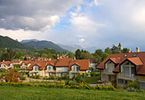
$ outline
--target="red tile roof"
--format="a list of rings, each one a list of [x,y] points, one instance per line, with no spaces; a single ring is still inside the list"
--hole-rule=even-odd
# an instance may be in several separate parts
[[[39,70],[43,70],[45,67],[47,63],[45,62],[47,61],[34,61],[29,64],[31,64],[28,69],[31,70],[32,70],[35,65],[39,67]]]
[[[81,59],[83,60],[75,60],[70,63],[69,67],[70,65],[69,69],[70,67],[70,70],[72,65],[76,64],[76,65],[80,66],[80,70],[83,71],[85,71],[89,69],[89,66],[90,60],[86,59]]]
[[[47,65],[51,65],[57,67],[68,67],[70,70],[71,65],[76,64],[79,66],[80,66],[80,70],[83,71],[90,69],[89,68],[90,60],[86,59],[79,60],[75,60],[70,58],[59,58],[61,59],[53,60],[46,60],[48,61],[40,60],[32,60],[22,61],[21,65],[22,63],[23,65],[23,63],[27,65],[31,64],[30,65],[30,67],[29,65],[27,69],[30,70],[32,70],[35,65],[37,65],[39,68],[39,70],[43,70],[47,68],[46,67]],[[5,62],[0,62],[1,63],[7,64],[8,65],[12,63],[11,61],[3,61]]]
[[[57,67],[69,67],[70,62],[74,60],[70,58],[61,58],[63,59],[58,59],[55,65]]]
[[[123,62],[127,60],[131,62],[135,65],[136,65],[136,74],[138,74],[145,75],[145,52],[130,52],[132,53],[127,53],[113,54],[107,57],[107,59],[106,59],[97,66],[98,69],[103,70],[104,70],[105,64],[106,61],[110,59],[112,61],[115,63],[116,63],[116,64],[115,68],[113,72],[119,72],[120,70],[120,66]]]
[[[132,58],[127,58],[127,60],[128,60],[134,64],[137,65],[143,65],[143,63],[139,57],[134,57]]]
[[[11,61],[5,61],[1,62],[1,64],[10,65],[11,63]]]
[[[120,62],[121,58],[119,57],[115,57],[117,58],[110,58],[110,60],[114,62],[116,64],[118,64]]]

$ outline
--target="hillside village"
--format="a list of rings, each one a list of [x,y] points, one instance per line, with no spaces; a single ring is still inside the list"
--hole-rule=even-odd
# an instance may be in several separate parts
[[[0,100],[145,100],[145,0],[0,0]]]
[[[144,56],[145,58],[145,52],[140,52],[139,48],[136,48],[136,52],[132,52],[130,51],[127,53],[121,53],[113,54],[109,55],[106,59],[99,63],[91,59],[80,59],[70,58],[67,56],[61,56],[56,59],[50,59],[52,58],[46,59],[41,58],[37,59],[21,60],[8,61],[4,61],[0,62],[0,71],[5,70],[16,69],[24,78],[24,79],[20,81],[29,81],[33,79],[46,80],[44,79],[55,80],[58,78],[62,79],[74,79],[80,76],[87,75],[86,77],[90,78],[91,80],[91,73],[98,73],[99,76],[97,76],[92,80],[97,84],[101,82],[102,84],[106,83],[110,83],[115,87],[128,87],[129,82],[138,82],[139,88],[144,89],[145,89],[145,67],[144,63],[145,61]],[[4,76],[0,78],[2,82],[9,81],[4,79],[5,76]]]

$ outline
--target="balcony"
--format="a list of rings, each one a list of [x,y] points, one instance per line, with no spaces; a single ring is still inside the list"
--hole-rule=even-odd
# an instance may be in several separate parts
[[[119,73],[118,76],[119,80],[120,79],[133,80],[135,80],[135,75],[133,74],[127,75],[123,73]]]

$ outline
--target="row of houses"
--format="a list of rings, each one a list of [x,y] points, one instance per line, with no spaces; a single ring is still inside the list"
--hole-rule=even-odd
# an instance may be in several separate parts
[[[0,68],[6,69],[13,68],[16,66],[14,65],[19,65],[20,69],[20,71],[24,71],[28,72],[30,76],[33,76],[38,75],[43,77],[48,76],[46,77],[54,76],[63,77],[61,76],[69,75],[70,79],[71,78],[75,76],[79,73],[80,74],[86,73],[90,71],[90,68],[95,68],[95,63],[91,62],[91,60],[87,59],[79,60],[75,60],[70,58],[64,57],[65,58],[61,58],[52,60],[51,59],[47,60],[35,60],[19,61],[12,61],[14,62],[8,61],[4,61],[0,63]]]
[[[108,81],[112,82],[112,83],[122,87],[127,86],[127,85],[130,81],[134,81],[136,80],[138,81],[141,88],[145,88],[145,52],[129,52],[131,53],[127,53],[113,54],[111,55],[97,66],[98,70],[99,69],[101,73],[101,80],[105,82],[107,81],[108,83]]]

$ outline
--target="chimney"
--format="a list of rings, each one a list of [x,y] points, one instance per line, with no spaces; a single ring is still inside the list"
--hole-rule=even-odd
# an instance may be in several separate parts
[[[140,50],[137,46],[136,48],[136,52],[140,52]]]

